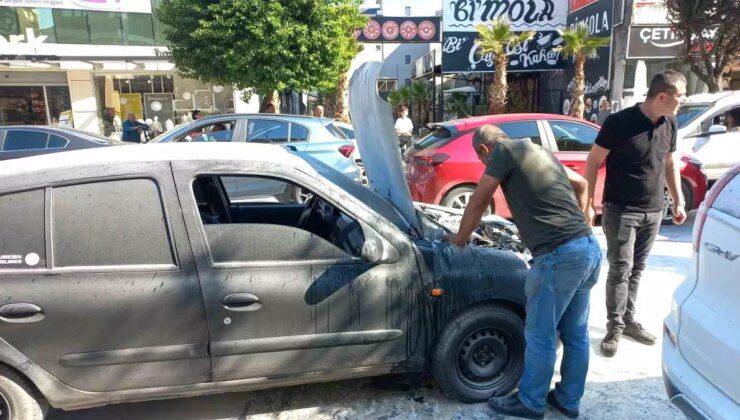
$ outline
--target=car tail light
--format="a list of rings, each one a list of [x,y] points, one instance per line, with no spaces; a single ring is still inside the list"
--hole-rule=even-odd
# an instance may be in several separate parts
[[[346,145],[339,147],[338,151],[345,157],[348,158],[351,156],[355,149],[355,145]]]
[[[701,205],[697,213],[696,220],[696,225],[693,236],[693,246],[694,252],[698,252],[703,228],[709,210],[723,189],[740,171],[740,169],[736,168],[722,176],[713,186],[708,193],[704,201]]]
[[[431,167],[443,163],[451,157],[449,155],[441,153],[436,153],[430,156],[414,156],[415,163],[419,166],[424,166]]]

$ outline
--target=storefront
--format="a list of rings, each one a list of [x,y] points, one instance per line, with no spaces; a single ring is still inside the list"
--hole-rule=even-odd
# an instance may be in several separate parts
[[[225,113],[257,111],[257,105],[241,102],[239,93],[228,86],[215,86],[180,77],[166,55],[167,49],[155,11],[158,0],[129,0],[125,2],[83,2],[71,0],[48,2],[37,0],[0,0],[0,125],[34,124],[38,125],[65,124],[84,130],[108,135],[118,130],[127,114],[133,112],[138,119],[152,123],[157,132],[190,121],[192,110],[201,110],[205,115]]]
[[[68,125],[71,114],[71,103],[69,90],[65,73],[45,72],[17,72],[0,71],[0,125]]]

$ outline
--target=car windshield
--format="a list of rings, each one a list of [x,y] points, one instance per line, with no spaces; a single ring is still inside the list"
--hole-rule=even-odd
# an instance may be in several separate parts
[[[447,144],[454,139],[453,138],[451,133],[446,127],[437,126],[431,133],[422,139],[413,146],[417,150],[422,150],[429,149],[431,150],[439,148]]]
[[[687,104],[681,106],[676,117],[679,128],[683,128],[701,115],[710,108],[711,104]]]
[[[412,230],[411,226],[392,204],[370,189],[352,180],[340,172],[309,155],[300,153],[295,154],[305,160],[325,178],[363,203],[368,207],[375,211],[403,232],[409,234]]]

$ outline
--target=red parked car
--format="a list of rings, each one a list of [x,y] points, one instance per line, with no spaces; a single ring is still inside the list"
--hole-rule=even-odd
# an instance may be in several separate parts
[[[492,124],[500,128],[510,137],[516,139],[527,138],[549,150],[566,166],[583,175],[587,156],[600,127],[587,121],[561,115],[547,114],[506,114],[501,115],[466,118],[432,125],[433,131],[417,143],[406,157],[406,176],[413,199],[417,201],[461,209],[466,206],[484,170],[484,166],[478,159],[471,145],[474,130],[483,125]],[[698,160],[685,155],[681,159],[681,181],[687,211],[698,207],[707,192],[707,179]],[[494,194],[495,213],[506,218],[512,218],[501,189]],[[604,163],[599,171],[595,198],[596,212],[601,214],[603,188],[606,168]],[[666,199],[666,217],[670,206]]]

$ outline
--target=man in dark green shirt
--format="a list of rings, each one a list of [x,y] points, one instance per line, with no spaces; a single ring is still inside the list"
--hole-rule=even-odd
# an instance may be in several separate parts
[[[534,257],[525,285],[527,300],[525,332],[526,343],[523,373],[518,392],[510,396],[490,398],[488,404],[497,413],[535,419],[543,418],[547,402],[569,417],[578,417],[580,400],[583,396],[589,360],[589,340],[587,327],[590,290],[598,279],[601,260],[601,250],[586,221],[587,183],[582,177],[565,167],[549,152],[528,140],[511,140],[497,127],[485,126],[478,129],[473,138],[473,146],[480,160],[488,165],[464,213],[458,233],[448,239],[453,245],[464,246],[481,219],[496,189],[501,185],[513,217],[524,242],[530,249]],[[562,378],[553,391],[548,391],[556,358],[557,331],[564,346],[563,360],[560,371]]]

